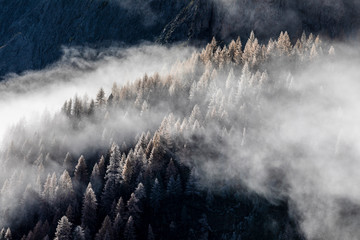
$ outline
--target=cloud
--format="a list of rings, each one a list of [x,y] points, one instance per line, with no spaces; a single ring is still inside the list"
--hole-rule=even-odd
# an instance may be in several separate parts
[[[358,187],[360,176],[357,172],[360,166],[360,136],[358,103],[360,102],[360,72],[358,68],[360,61],[359,47],[339,44],[336,48],[336,56],[321,57],[309,63],[282,64],[276,67],[265,65],[272,79],[269,85],[269,93],[264,93],[259,97],[250,96],[238,105],[232,105],[225,100],[222,105],[229,113],[238,117],[242,122],[231,122],[236,128],[229,128],[222,145],[214,148],[220,153],[211,158],[202,152],[191,153],[197,167],[210,187],[218,186],[214,182],[232,185],[240,183],[249,189],[265,197],[275,204],[280,201],[288,201],[291,212],[296,213],[296,218],[307,239],[359,239],[360,191]],[[3,121],[2,136],[5,137],[5,129],[23,116],[28,116],[35,111],[42,112],[45,108],[52,114],[59,110],[65,99],[72,98],[76,92],[80,97],[86,93],[90,96],[94,96],[99,88],[104,87],[108,93],[114,81],[121,85],[143,76],[145,72],[149,74],[159,72],[165,77],[177,60],[188,58],[194,49],[182,47],[168,48],[150,45],[124,49],[108,49],[101,51],[78,48],[66,50],[62,61],[47,69],[14,77],[1,84],[0,116],[6,116]],[[147,129],[155,129],[163,116],[168,115],[171,103],[160,101],[159,107],[150,111],[146,118],[142,118],[130,108],[114,112],[109,121],[104,121],[100,126],[87,122],[80,131],[70,132],[64,131],[66,123],[60,119],[57,126],[29,120],[24,134],[30,136],[34,129],[39,129],[44,132],[48,131],[49,140],[53,135],[65,136],[64,148],[80,154],[85,150],[110,145],[109,139],[118,136],[117,142],[134,140],[135,135]],[[223,129],[221,124],[212,123],[203,128],[207,143],[213,144]],[[202,101],[209,102],[226,80],[227,75],[219,73],[211,90]],[[186,71],[174,71],[177,77],[191,84],[194,79],[186,79]],[[234,89],[222,89],[222,96],[226,99]],[[236,82],[240,79],[242,68],[235,69]],[[178,109],[175,118],[183,116],[184,109]]]
[[[114,82],[121,86],[142,77],[145,73],[150,74],[157,72],[163,74],[167,74],[172,64],[189,56],[193,49],[178,46],[170,47],[164,47],[144,44],[144,45],[128,48],[111,48],[98,50],[86,48],[65,48],[62,60],[43,70],[30,72],[20,75],[15,75],[0,83],[0,114],[1,118],[0,137],[2,140],[6,131],[10,126],[16,124],[20,118],[32,119],[40,114],[45,110],[52,114],[59,111],[65,100],[72,98],[76,94],[81,97],[86,94],[91,97],[95,96],[100,87],[104,87],[108,95]]]

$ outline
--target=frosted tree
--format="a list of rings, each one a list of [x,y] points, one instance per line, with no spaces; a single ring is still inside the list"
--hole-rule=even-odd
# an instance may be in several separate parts
[[[292,47],[290,39],[288,34],[286,31],[285,33],[281,32],[277,42],[277,47],[279,51],[282,55],[289,55],[291,53],[292,49]]]
[[[86,237],[85,232],[82,228],[81,226],[76,226],[73,233],[73,240],[86,240]]]
[[[97,163],[96,163],[93,168],[92,173],[90,178],[90,182],[93,187],[93,189],[96,195],[97,195],[101,192],[102,186],[102,176],[101,178],[99,167]]]
[[[72,224],[69,222],[67,217],[65,216],[63,216],[59,221],[57,226],[54,240],[70,240],[72,239],[71,228]]]
[[[70,175],[68,173],[65,169],[63,173],[61,176],[60,176],[58,184],[56,188],[56,199],[60,208],[60,209],[65,210],[68,206],[70,204],[73,202],[75,196],[73,187]]]
[[[136,238],[135,230],[134,221],[132,216],[130,216],[126,224],[124,232],[124,239],[127,240],[135,240]]]
[[[111,220],[109,216],[106,216],[104,219],[104,220],[101,227],[96,235],[95,240],[102,240],[107,238],[109,239],[113,239],[113,235],[112,226]]]
[[[63,162],[63,166],[67,171],[71,177],[72,176],[73,176],[74,169],[75,167],[75,163],[69,152],[68,151]]]
[[[115,239],[121,238],[120,237],[120,235],[122,231],[124,226],[124,222],[123,218],[120,213],[117,213],[114,220],[113,225],[113,231]]]
[[[171,176],[168,182],[166,191],[167,195],[168,198],[173,200],[174,202],[180,195],[182,191],[181,186],[181,184],[180,178],[178,175],[175,179],[174,176]]]
[[[118,145],[114,143],[111,149],[109,165],[107,167],[106,173],[105,177],[106,181],[101,200],[102,202],[102,206],[108,211],[109,211],[112,203],[116,196],[116,193],[122,177],[120,168],[121,154]]]
[[[81,99],[76,95],[74,99],[73,114],[73,116],[79,119],[80,119],[81,116],[83,112],[83,105]]]
[[[156,132],[153,138],[153,145],[151,153],[149,159],[150,169],[153,173],[156,172],[161,171],[164,167],[166,163],[165,155],[166,151],[164,147],[165,143],[164,145],[165,140],[159,132]]]
[[[255,54],[256,49],[254,48],[257,46],[254,46],[255,42],[255,39],[257,43],[257,41],[255,37],[255,35],[253,31],[250,34],[249,38],[245,46],[244,51],[242,55],[242,59],[243,63],[248,62],[250,62]]]
[[[190,197],[193,198],[200,195],[200,193],[197,187],[197,181],[198,183],[196,176],[195,178],[195,174],[192,170],[191,172],[185,188],[185,194]]]
[[[100,175],[101,177],[105,177],[106,169],[105,163],[105,159],[103,155],[102,155],[99,160],[98,166],[99,168]]]
[[[88,116],[92,116],[94,114],[95,110],[95,102],[92,98],[91,100],[89,106],[87,110],[87,114]]]
[[[139,223],[142,211],[142,208],[140,200],[138,199],[134,193],[132,193],[129,200],[128,199],[127,205],[128,211],[129,213],[137,224]]]
[[[74,177],[74,182],[75,188],[77,193],[82,195],[87,185],[88,181],[88,173],[86,164],[85,159],[83,155],[81,155],[75,168]]]
[[[100,88],[100,89],[97,94],[96,97],[96,106],[98,106],[100,108],[104,108],[106,103],[105,94],[104,90],[102,89],[104,88]]]
[[[83,202],[82,211],[81,224],[82,228],[87,229],[93,234],[96,226],[97,217],[96,219],[97,203],[96,196],[91,186],[91,184],[89,184],[88,188],[87,188],[85,193]]]
[[[178,169],[176,167],[174,162],[172,158],[171,158],[167,167],[166,172],[166,180],[168,180],[172,177],[170,176],[176,177],[178,173]]]
[[[5,235],[4,234],[4,239],[7,240],[12,240],[12,234],[10,228],[7,228]]]
[[[153,185],[151,189],[150,197],[150,201],[151,205],[153,208],[156,213],[159,210],[161,201],[163,198],[163,193],[162,188],[157,178],[156,178]]]

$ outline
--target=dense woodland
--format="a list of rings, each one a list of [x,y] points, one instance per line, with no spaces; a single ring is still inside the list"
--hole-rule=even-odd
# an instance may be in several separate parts
[[[186,61],[175,64],[169,76],[149,75],[120,87],[115,82],[111,91],[100,89],[94,100],[77,96],[66,101],[62,109],[55,116],[44,114],[38,125],[20,123],[8,132],[6,141],[7,147],[1,156],[3,173],[1,180],[0,207],[0,239],[21,239],[26,240],[49,239],[66,240],[95,239],[99,240],[138,239],[303,239],[303,234],[294,217],[296,213],[289,214],[288,200],[281,196],[272,201],[253,191],[235,174],[224,177],[220,173],[226,172],[226,161],[246,161],[248,151],[269,145],[260,136],[261,130],[276,127],[272,122],[266,121],[271,117],[267,105],[282,100],[297,101],[302,97],[292,86],[292,74],[308,64],[315,62],[321,55],[335,55],[334,48],[323,44],[319,37],[304,34],[300,39],[292,43],[287,32],[282,32],[277,40],[270,40],[266,45],[260,44],[252,31],[245,47],[239,38],[226,45],[218,44],[215,38],[201,52],[196,52]],[[281,172],[275,171],[269,185],[282,188]],[[239,150],[245,154],[230,154]]]

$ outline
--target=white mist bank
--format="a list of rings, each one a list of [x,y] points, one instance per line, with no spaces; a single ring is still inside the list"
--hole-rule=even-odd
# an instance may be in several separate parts
[[[111,48],[100,51],[92,49],[75,48],[71,49],[64,49],[64,55],[61,61],[44,70],[29,72],[19,76],[13,76],[0,83],[0,139],[6,138],[5,134],[7,129],[21,120],[28,120],[32,121],[45,111],[51,114],[59,111],[65,101],[77,95],[82,98],[85,94],[90,98],[94,98],[100,87],[104,87],[107,97],[114,82],[120,86],[128,82],[132,82],[146,74],[150,74],[157,72],[164,75],[168,73],[173,64],[190,56],[193,49],[189,47],[174,46],[169,48],[156,45],[144,45],[142,46],[127,48]]]

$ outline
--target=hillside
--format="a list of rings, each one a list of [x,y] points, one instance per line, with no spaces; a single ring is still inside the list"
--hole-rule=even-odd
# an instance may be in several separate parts
[[[320,34],[330,38],[342,39],[356,36],[359,25],[359,4],[357,0],[291,1],[278,0],[264,1],[238,0],[173,0],[169,1],[161,0],[124,1],[108,0],[80,0],[74,1],[62,0],[56,1],[36,0],[15,0],[11,1],[1,0],[0,19],[0,76],[11,72],[20,73],[27,70],[40,69],[53,63],[61,57],[62,53],[61,47],[82,46],[88,46],[99,48],[114,45],[133,45],[146,41],[164,43],[171,43],[179,41],[187,41],[188,43],[202,46],[214,36],[221,42],[228,43],[233,38],[239,36],[245,41],[251,30],[255,31],[260,41],[266,41],[271,37],[276,37],[282,31],[287,30],[294,39],[299,38],[303,31]]]
[[[358,218],[359,205],[353,204],[353,212],[347,214],[348,206],[335,197],[324,198],[329,193],[316,187],[329,178],[316,171],[316,164],[325,162],[335,164],[346,154],[348,162],[356,158],[356,151],[351,151],[346,141],[335,143],[334,137],[339,131],[336,127],[330,131],[326,122],[320,126],[312,122],[326,120],[341,125],[344,119],[339,118],[336,110],[343,97],[336,101],[333,87],[338,88],[336,78],[310,78],[300,75],[310,71],[312,65],[318,64],[322,74],[327,65],[331,68],[336,57],[334,48],[324,43],[317,37],[303,35],[293,47],[288,32],[282,32],[278,39],[262,46],[252,32],[244,47],[239,39],[231,41],[229,45],[220,47],[214,38],[203,50],[194,52],[190,58],[173,66],[171,74],[164,76],[155,73],[122,86],[114,84],[110,93],[100,89],[94,99],[76,97],[67,100],[57,114],[50,116],[46,114],[37,123],[19,124],[10,129],[5,140],[7,148],[2,154],[2,176],[0,200],[1,228],[0,239],[165,239],[304,239],[337,239],[325,229],[330,227],[346,240],[347,233],[356,233],[356,226],[345,224]],[[334,221],[319,221],[327,212],[328,205],[336,205],[342,212],[332,214]],[[310,177],[302,162],[315,171]],[[313,151],[313,145],[323,146],[324,151]],[[324,167],[321,172],[332,171]],[[302,141],[309,136],[312,141]]]

